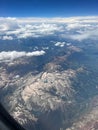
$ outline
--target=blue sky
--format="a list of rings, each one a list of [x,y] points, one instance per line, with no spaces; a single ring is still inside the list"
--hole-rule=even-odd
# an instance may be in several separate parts
[[[94,15],[98,15],[98,0],[0,0],[0,17],[59,17],[76,16],[85,16],[90,15],[88,16]]]

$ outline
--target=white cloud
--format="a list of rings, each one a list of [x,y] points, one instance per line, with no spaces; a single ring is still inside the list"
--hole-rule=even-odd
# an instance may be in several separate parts
[[[3,35],[2,40],[13,40],[13,37],[11,36],[4,36]]]
[[[98,16],[83,16],[85,17],[81,16],[83,17],[79,16],[81,17],[77,16],[79,17],[61,17],[47,18],[40,18],[32,17],[22,18],[18,18],[6,17],[8,18],[1,17],[0,20],[2,20],[4,23],[5,19],[8,23],[8,21],[12,21],[15,22],[15,21],[20,24],[23,23],[27,24],[30,23],[28,24],[35,23],[69,23],[80,22],[81,21],[83,23],[92,23],[90,22],[95,23],[97,22],[98,24]]]
[[[98,29],[91,31],[85,31],[79,34],[70,35],[69,37],[74,40],[76,40],[81,41],[87,39],[93,39],[98,40]]]
[[[82,28],[91,28],[91,25],[86,23],[87,24],[83,24],[79,22],[80,23],[77,22],[75,23],[71,23],[66,26],[66,29],[69,30]]]
[[[18,25],[20,26],[16,29],[12,29],[12,31],[8,31],[4,34],[7,35],[14,35],[18,38],[22,38],[35,37],[39,37],[51,35],[55,34],[55,32],[60,31],[62,27],[55,24],[41,23],[37,24],[33,24],[29,25],[31,24],[24,25],[20,25],[22,26]]]
[[[27,57],[38,56],[46,54],[44,53],[46,52],[42,50],[40,51],[29,52],[21,51],[22,52],[14,51],[6,51],[8,52],[4,51],[0,52],[0,59],[1,63],[3,61],[11,61],[18,58],[23,57]]]
[[[65,34],[65,37],[75,39],[86,39],[86,37],[89,38],[95,38],[97,36],[98,38],[98,33],[97,34],[95,34],[97,32],[98,32],[98,18],[97,16],[88,17],[90,16],[86,17],[78,17],[60,18],[9,18],[11,17],[5,18],[1,17],[0,20],[0,39],[5,40],[10,40],[15,38],[20,39],[20,38],[37,37],[43,37],[51,35],[61,36],[60,35],[64,36]],[[94,32],[95,30],[95,33],[88,34],[86,33],[90,32]],[[77,35],[73,35],[73,33],[75,34]]]
[[[68,42],[56,42],[56,43],[52,41],[52,42],[56,44],[53,45],[60,47],[64,47],[64,45],[70,46],[72,44]]]
[[[64,47],[65,43],[66,42],[58,42],[54,44],[56,45],[54,46],[63,47]]]

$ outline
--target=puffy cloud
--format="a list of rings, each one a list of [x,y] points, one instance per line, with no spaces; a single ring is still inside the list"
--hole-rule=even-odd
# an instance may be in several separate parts
[[[62,34],[61,33],[61,37],[65,38],[63,37],[67,38],[80,41],[87,39],[98,40],[98,17],[90,17],[92,18],[88,17],[83,18],[85,17],[80,18],[82,17],[78,18],[76,18],[78,19],[73,22],[67,23],[65,28],[66,32]]]
[[[40,37],[50,35],[52,35],[60,29],[62,28],[60,27],[55,24],[50,24],[40,23],[42,24],[34,25],[26,25],[23,27],[25,28],[20,30],[19,28],[20,35],[19,33],[18,38],[22,38],[33,37]]]
[[[70,46],[72,44],[68,42],[55,42],[57,43],[53,42],[54,43],[56,43],[53,45],[60,47],[64,47],[64,45]]]
[[[56,45],[54,46],[63,47],[64,47],[65,43],[66,42],[58,42],[54,44]]]
[[[93,16],[91,17],[79,17],[61,18],[9,18],[11,17],[5,18],[1,17],[0,20],[0,39],[5,40],[11,40],[15,38],[18,39],[22,38],[35,37],[41,37],[50,36],[48,35],[64,36],[64,34],[66,38],[70,38],[78,40],[80,39],[80,40],[88,38],[96,38],[97,35],[98,37],[98,33],[96,35],[96,32],[98,32],[98,24],[98,18],[97,16]],[[88,34],[90,33],[88,32],[93,32],[95,31],[94,35],[93,33]],[[77,35],[74,35],[75,34]]]
[[[10,30],[5,33],[5,35],[14,35],[18,38],[22,38],[35,37],[40,37],[50,35],[52,35],[56,32],[60,30],[61,30],[62,27],[55,24],[41,23],[37,24],[35,24],[31,25],[33,24],[29,25],[31,24],[23,25],[22,25],[16,29],[13,29],[11,32]]]
[[[13,40],[13,37],[11,36],[4,36],[3,35],[2,40]]]
[[[62,27],[57,25],[57,24],[49,22],[45,22],[45,19],[39,18],[40,19],[30,18],[0,18],[0,35],[3,36],[1,35],[6,36],[14,36],[16,38],[21,38],[36,37],[41,37],[49,35],[53,35],[56,32],[60,30],[61,30]],[[0,38],[3,39],[3,37]]]
[[[91,28],[90,22],[89,24],[86,23],[84,24],[76,22],[77,23],[71,23],[66,26],[66,29],[69,30],[82,28]]]
[[[70,39],[81,41],[87,39],[93,39],[98,40],[98,29],[91,31],[85,31],[79,34],[74,34],[69,36],[69,38],[72,38]]]
[[[38,56],[46,54],[44,53],[46,52],[42,50],[40,51],[29,52],[21,51],[22,52],[14,51],[7,51],[9,52],[4,51],[0,52],[0,59],[1,63],[3,61],[11,61],[18,58],[23,57],[27,57]]]

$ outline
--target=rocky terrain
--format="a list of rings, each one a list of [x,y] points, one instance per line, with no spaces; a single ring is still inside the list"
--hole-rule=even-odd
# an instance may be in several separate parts
[[[43,61],[36,58],[29,59],[31,58],[22,58],[16,59],[10,62],[0,62],[0,99],[1,103],[5,106],[6,110],[13,116],[15,120],[19,122],[22,126],[28,130],[66,130],[97,130],[97,122],[98,118],[97,105],[97,95],[94,99],[95,92],[97,92],[97,88],[96,86],[97,82],[96,78],[91,76],[94,76],[88,68],[81,64],[80,66],[81,60],[79,56],[78,62],[78,66],[75,61],[75,57],[77,61],[77,55],[83,55],[82,50],[78,47],[70,45],[66,48],[58,52],[51,60],[42,64]],[[71,60],[71,56],[73,57],[73,61]],[[90,97],[93,96],[93,98]],[[43,59],[46,60],[48,59]]]
[[[15,120],[21,124],[26,130],[98,130],[98,65],[98,21],[98,17],[82,17],[60,18],[51,18],[47,19],[35,18],[0,18],[0,102]],[[2,122],[1,121],[0,125],[3,129]]]
[[[71,128],[67,128],[66,130],[98,130],[98,96],[95,96],[94,98],[90,100],[90,104],[88,104],[88,109],[86,111],[81,117],[78,121],[74,122]]]
[[[35,126],[32,126],[34,122],[40,121],[44,124],[43,125],[47,123],[49,121],[51,121],[48,127],[53,127],[52,123],[55,123],[56,120],[58,120],[58,123],[61,123],[62,121],[62,117],[60,116],[64,116],[60,113],[64,113],[71,107],[76,107],[74,106],[75,102],[74,97],[75,92],[73,88],[71,87],[71,83],[70,79],[71,77],[75,77],[75,71],[70,69],[63,71],[59,72],[61,71],[54,70],[54,72],[49,72],[49,69],[48,71],[39,73],[40,74],[33,75],[30,73],[29,73],[23,77],[21,77],[18,75],[8,74],[4,68],[1,68],[1,73],[0,77],[2,84],[0,84],[0,89],[2,89],[1,100],[4,100],[4,102],[3,102],[6,108],[10,108],[8,110],[15,119],[24,126],[27,124],[29,125],[25,127],[27,127],[31,125],[31,128]],[[53,121],[49,120],[51,119],[53,118],[51,114],[54,114],[58,118],[60,119],[53,119]],[[54,126],[54,129],[58,129],[58,127],[62,124],[56,124],[58,125],[58,126]],[[60,112],[58,113],[60,114],[56,115],[56,111]],[[68,116],[67,114],[64,115]],[[49,116],[50,119],[47,117]]]

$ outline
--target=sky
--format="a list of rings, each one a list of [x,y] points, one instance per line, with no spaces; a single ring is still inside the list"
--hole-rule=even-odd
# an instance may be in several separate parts
[[[98,16],[98,0],[0,0],[0,17],[60,17],[77,16]]]

